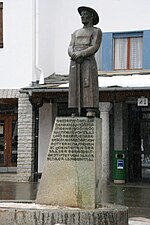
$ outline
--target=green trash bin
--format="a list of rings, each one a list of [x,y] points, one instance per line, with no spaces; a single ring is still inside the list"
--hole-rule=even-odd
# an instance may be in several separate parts
[[[126,171],[126,162],[125,151],[114,151],[113,164],[113,179],[114,183],[118,184],[122,184],[125,183]]]

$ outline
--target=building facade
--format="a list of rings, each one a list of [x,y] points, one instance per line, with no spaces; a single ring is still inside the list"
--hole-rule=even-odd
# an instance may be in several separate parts
[[[62,27],[57,30],[52,22],[54,18],[57,26],[59,22],[58,16],[60,9],[56,13],[49,0],[43,1],[30,0],[22,1],[14,0],[10,3],[3,1],[0,2],[0,62],[4,65],[0,67],[0,72],[7,81],[1,84],[0,95],[0,181],[15,181],[24,182],[37,181],[42,172],[45,159],[53,126],[56,116],[71,116],[71,111],[68,107],[68,75],[63,74],[59,75],[52,74],[53,72],[62,71],[64,65],[60,50],[64,52],[67,48],[71,30],[67,29],[63,47],[58,40],[62,31]],[[104,183],[119,179],[115,175],[117,165],[114,161],[120,163],[124,160],[123,170],[126,170],[122,181],[131,182],[145,182],[150,180],[149,166],[150,158],[149,146],[150,112],[149,102],[150,96],[150,90],[149,86],[150,78],[150,30],[146,30],[111,32],[103,32],[103,36],[102,45],[96,56],[98,66],[99,78],[99,104],[100,116],[102,119],[102,164],[103,166],[102,175]],[[62,21],[68,16],[65,12]],[[68,19],[66,24],[71,27]],[[120,156],[124,158],[115,159]],[[56,48],[56,52],[51,50]],[[71,7],[68,1],[68,7]]]
[[[103,168],[102,175],[104,183],[109,182],[148,182],[150,177],[149,172],[149,117],[150,110],[149,105],[150,87],[149,89],[150,71],[148,65],[149,51],[143,52],[149,48],[148,38],[150,32],[149,30],[137,32],[122,32],[120,38],[118,38],[120,33],[103,33],[102,49],[98,52],[97,61],[99,68],[99,104],[100,116],[102,119],[102,162]],[[30,135],[28,137],[32,144],[30,146],[30,156],[27,160],[29,169],[27,175],[24,169],[18,171],[17,177],[22,177],[26,174],[25,180],[36,180],[38,175],[42,173],[43,166],[47,151],[54,121],[56,116],[71,116],[71,111],[68,107],[68,76],[58,75],[54,74],[44,79],[44,84],[40,85],[35,83],[30,87],[20,89],[20,95],[25,98],[32,109],[29,118],[30,122],[23,115],[19,117],[24,119],[26,124],[29,122],[30,126],[29,130],[23,126],[22,130],[24,135]],[[117,164],[114,165],[114,161],[121,162],[123,156],[124,175],[122,179],[115,176]],[[18,155],[20,150],[19,146],[23,146],[24,136],[22,139],[18,139]],[[129,42],[127,45],[123,43],[125,37]],[[120,43],[115,46],[116,40],[113,39],[117,38]],[[125,52],[130,50],[131,57]],[[122,157],[117,161],[116,156]],[[116,61],[118,51],[120,55]],[[133,46],[129,46],[129,43],[133,43]],[[130,60],[125,58],[126,56],[130,57]],[[128,68],[131,64],[133,68]],[[26,146],[25,149],[21,151],[25,153]],[[120,68],[114,68],[116,65]],[[19,122],[21,127],[23,123]],[[109,46],[108,50],[105,46]],[[20,111],[24,114],[24,110]],[[134,40],[129,39],[134,38]]]

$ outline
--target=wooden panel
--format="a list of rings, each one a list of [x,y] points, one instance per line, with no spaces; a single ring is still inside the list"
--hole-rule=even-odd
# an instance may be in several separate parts
[[[150,98],[150,90],[123,90],[121,87],[120,90],[109,90],[109,87],[108,90],[105,91],[101,90],[99,92],[99,101],[102,102],[122,102],[126,101],[129,97],[133,97],[138,98],[142,96],[144,96]],[[61,102],[67,102],[68,100],[68,93],[67,91],[61,92],[56,91],[54,92],[49,92],[43,91],[45,92],[40,91],[42,92],[34,92],[32,96],[33,101],[36,102],[36,101],[38,102],[39,100],[45,102],[50,102],[50,101],[58,103]]]

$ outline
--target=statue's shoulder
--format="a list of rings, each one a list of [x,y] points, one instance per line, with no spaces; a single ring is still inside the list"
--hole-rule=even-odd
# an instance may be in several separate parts
[[[101,38],[102,34],[102,30],[98,27],[93,27],[94,29],[94,33],[100,36]]]
[[[73,37],[76,37],[81,35],[86,31],[82,28],[78,29],[73,32]]]
[[[102,30],[98,27],[93,27],[95,31],[103,33],[102,32]]]
[[[72,33],[75,34],[83,30],[83,28],[81,28],[76,30]]]

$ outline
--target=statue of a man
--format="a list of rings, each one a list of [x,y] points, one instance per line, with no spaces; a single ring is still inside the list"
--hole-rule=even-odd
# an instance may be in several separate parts
[[[94,9],[84,6],[78,7],[78,11],[81,17],[81,20],[83,24],[83,28],[75,31],[72,35],[70,44],[68,49],[68,53],[71,59],[69,77],[69,90],[68,107],[71,108],[77,109],[79,117],[85,110],[87,116],[94,116],[99,107],[99,98],[98,79],[98,75],[97,66],[95,58],[95,54],[98,50],[100,46],[102,38],[102,32],[100,28],[94,27],[99,21],[99,17],[97,13]]]

